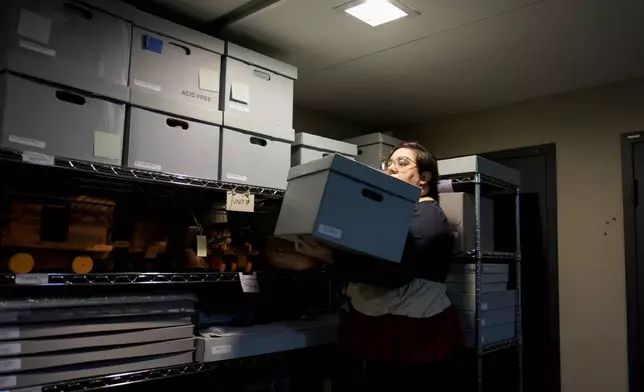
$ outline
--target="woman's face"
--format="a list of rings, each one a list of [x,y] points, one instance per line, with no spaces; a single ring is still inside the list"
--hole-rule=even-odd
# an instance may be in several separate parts
[[[416,162],[416,155],[415,151],[407,148],[400,148],[393,153],[386,165],[385,172],[390,175],[408,183],[418,186],[422,186],[421,179]]]

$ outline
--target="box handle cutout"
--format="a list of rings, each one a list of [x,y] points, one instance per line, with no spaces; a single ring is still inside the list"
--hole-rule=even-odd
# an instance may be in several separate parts
[[[251,137],[250,139],[250,143],[256,145],[262,146],[263,147],[267,146],[267,141],[263,139],[255,137]]]
[[[360,148],[357,152],[357,155],[362,155],[363,153],[363,152]]]
[[[189,47],[177,43],[171,42],[169,42],[169,44],[177,47],[184,50],[186,55],[188,55],[188,57],[191,53],[191,51]]]
[[[269,81],[271,80],[271,75],[265,72],[258,70],[253,70],[253,74],[257,77],[264,80]]]
[[[70,103],[81,106],[83,106],[86,102],[85,98],[83,96],[71,93],[64,91],[60,90],[56,91],[56,97],[58,100]]]
[[[324,153],[323,152],[322,157],[325,157],[331,155],[330,153]]]
[[[177,119],[172,118],[168,118],[165,123],[170,127],[174,128],[179,127],[183,129],[183,130],[187,130],[189,128],[189,124],[188,122]]]
[[[380,194],[371,190],[365,188],[361,190],[362,196],[369,199],[379,203],[383,201],[384,199],[383,195]]]
[[[90,11],[80,7],[78,5],[70,3],[65,3],[63,6],[64,10],[71,14],[78,16],[79,16],[84,19],[89,20],[93,19],[93,15]]]

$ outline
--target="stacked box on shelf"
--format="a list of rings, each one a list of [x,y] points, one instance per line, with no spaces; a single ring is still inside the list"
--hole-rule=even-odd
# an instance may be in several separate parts
[[[352,144],[323,137],[311,134],[303,133],[297,133],[295,136],[295,142],[292,147],[291,166],[295,166],[319,159],[335,153],[354,159],[357,154],[357,146]]]
[[[455,245],[454,252],[458,254],[468,252],[474,252],[476,248],[476,232],[475,197],[472,193],[455,192],[453,193],[441,193],[439,200],[440,205],[444,212],[452,228],[455,239]],[[481,226],[481,251],[488,252],[494,251],[494,204],[492,199],[481,197],[481,216],[480,220]]]
[[[297,77],[297,68],[233,44],[227,43],[225,62],[224,103],[224,126],[222,134],[221,179],[225,181],[281,189],[286,189],[288,171],[290,167],[291,145],[294,141],[293,118],[293,91],[294,81]]]
[[[219,40],[148,15],[144,18],[135,18],[135,25],[140,19],[146,28],[134,26],[132,38],[132,59],[130,71],[131,101],[128,123],[128,142],[125,161],[126,166],[147,170],[160,171],[181,175],[215,180],[219,179],[219,161],[221,130],[223,115],[220,109],[221,57],[224,51],[224,42]]]
[[[187,295],[133,295],[124,296],[89,297],[84,299],[65,298],[18,300],[3,301],[0,325],[0,384],[4,389],[21,388],[79,378],[109,374],[118,371],[134,371],[160,366],[169,366],[192,362],[194,347],[194,328],[190,317],[194,307],[194,297]]]
[[[393,148],[402,142],[402,141],[386,134],[378,133],[374,133],[345,140],[345,142],[356,145],[358,147],[356,160],[377,169],[381,169],[381,164],[390,154]]]
[[[480,279],[480,290],[479,294],[481,302],[480,314],[481,340],[483,346],[514,338],[516,334],[516,317],[517,291],[508,289],[509,269],[507,264],[481,264],[482,271]],[[466,338],[466,344],[471,347],[476,347],[475,332],[477,319],[476,310],[476,264],[452,264],[451,271],[447,278],[447,291],[450,299],[457,309],[459,313]]]
[[[302,320],[286,321],[268,324],[245,327],[212,327],[200,331],[196,341],[195,360],[199,362],[209,362],[254,356],[271,353],[318,346],[335,343],[338,338],[338,323],[337,314],[321,316],[310,320]]]
[[[125,109],[125,104],[129,99],[128,74],[130,56],[131,24],[99,10],[75,1],[19,0],[3,5],[2,23],[0,29],[0,69],[3,73],[1,84],[0,107],[3,116],[0,126],[2,148],[111,164],[121,164]]]

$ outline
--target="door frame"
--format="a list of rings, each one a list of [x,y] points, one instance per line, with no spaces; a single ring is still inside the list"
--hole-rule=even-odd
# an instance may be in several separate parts
[[[641,137],[641,132],[621,134],[622,185],[623,193],[624,227],[625,260],[626,295],[627,299],[627,333],[629,388],[631,392],[639,391],[643,381],[642,376],[638,374],[638,370],[642,368],[642,360],[638,342],[642,337],[639,332],[639,320],[637,263],[636,230],[635,210],[636,206],[636,184],[634,180],[634,159],[633,148],[636,143],[644,143],[644,137]]]
[[[523,158],[538,155],[545,155],[547,176],[546,191],[546,215],[549,225],[546,230],[547,252],[547,265],[549,285],[548,306],[550,322],[549,331],[552,347],[551,356],[547,358],[550,365],[551,392],[561,392],[560,332],[559,301],[558,245],[557,192],[556,153],[556,143],[545,144],[478,154],[485,158],[494,160]]]

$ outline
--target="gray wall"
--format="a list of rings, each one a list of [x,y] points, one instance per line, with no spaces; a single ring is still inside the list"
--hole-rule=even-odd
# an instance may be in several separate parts
[[[625,278],[620,133],[644,131],[644,78],[576,92],[523,102],[444,119],[422,126],[396,133],[396,137],[418,139],[439,157],[465,155],[556,142],[557,149],[558,245],[560,290],[560,319],[562,386],[564,392],[591,391],[626,392],[628,387]]]
[[[336,117],[328,115],[325,113],[306,108],[299,106],[294,106],[294,128],[296,133],[302,132],[314,134],[331,138],[341,140],[369,133],[376,132],[370,130],[369,127],[346,120]]]

